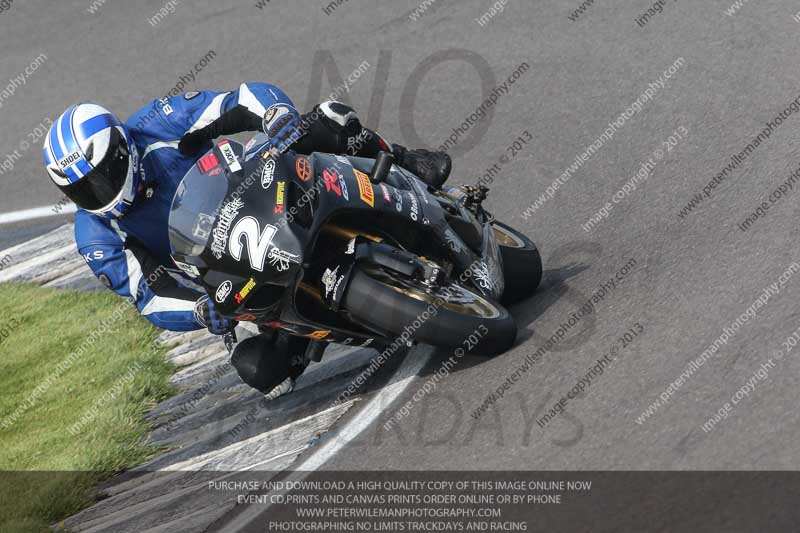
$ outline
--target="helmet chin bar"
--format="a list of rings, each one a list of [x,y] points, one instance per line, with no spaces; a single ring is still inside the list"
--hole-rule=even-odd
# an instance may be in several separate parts
[[[106,205],[96,210],[89,210],[89,212],[108,219],[117,219],[123,217],[132,204],[136,196],[140,181],[138,172],[139,162],[138,151],[135,145],[128,143],[130,161],[128,167],[128,174],[125,182],[122,188],[116,197]]]

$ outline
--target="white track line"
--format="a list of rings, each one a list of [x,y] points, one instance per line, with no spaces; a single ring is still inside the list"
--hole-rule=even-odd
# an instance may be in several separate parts
[[[61,207],[59,211],[55,212],[55,206],[46,206],[5,213],[0,213],[0,225],[5,224],[9,224],[17,222],[45,218],[68,215],[76,212],[77,208],[73,203]]]
[[[346,445],[353,440],[363,431],[379,418],[385,408],[391,405],[398,396],[403,393],[417,375],[429,361],[433,352],[433,348],[427,346],[410,351],[389,382],[355,417],[339,431],[334,430],[336,435],[328,441],[317,451],[296,469],[302,471],[315,471],[331,458]]]
[[[407,355],[392,377],[389,384],[383,388],[340,430],[333,430],[337,435],[324,443],[318,450],[295,469],[287,478],[293,481],[304,479],[307,475],[316,470],[336,455],[339,451],[356,438],[375,421],[379,418],[385,408],[391,405],[407,388],[418,374],[430,360],[434,350],[429,346],[412,349]],[[238,532],[250,525],[261,516],[268,512],[269,507],[251,505],[223,528],[224,532]]]

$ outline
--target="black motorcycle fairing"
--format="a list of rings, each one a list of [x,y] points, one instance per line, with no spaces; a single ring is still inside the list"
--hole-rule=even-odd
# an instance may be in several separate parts
[[[442,191],[433,191],[411,173],[394,164],[383,183],[371,184],[372,200],[369,207],[358,201],[360,190],[356,174],[361,172],[361,182],[367,180],[374,161],[362,158],[312,154],[321,190],[317,217],[310,233],[320,238],[320,231],[327,223],[358,228],[370,228],[370,232],[383,236],[389,236],[393,244],[422,256],[447,258],[455,268],[453,273],[468,283],[474,281],[475,288],[485,296],[496,297],[497,275],[502,275],[500,269],[485,267],[480,260],[485,249],[483,228],[474,215],[455,198]],[[320,258],[324,267],[317,275],[324,277],[336,271],[335,286],[344,290],[349,281],[349,275],[343,265],[349,264],[349,259],[341,254],[332,257]],[[481,274],[480,280],[472,276],[477,269]],[[337,190],[333,185],[342,181],[344,185]],[[320,263],[320,259],[315,257],[313,263]],[[312,243],[309,250],[316,246]]]
[[[170,238],[174,254],[181,262],[197,267],[208,294],[214,296],[221,313],[242,319],[275,313],[285,288],[292,285],[301,268],[303,257],[303,244],[307,239],[307,230],[295,221],[285,216],[289,190],[306,190],[295,173],[295,157],[286,154],[277,160],[262,156],[226,165],[225,157],[217,146],[190,170],[184,178],[173,202],[170,219]],[[189,191],[204,191],[204,194],[185,194]]]
[[[316,153],[302,157],[290,151],[273,158],[265,148],[254,148],[243,161],[241,146],[228,140],[224,152],[218,145],[187,173],[172,204],[170,236],[176,263],[196,272],[222,312],[233,318],[282,328],[297,334],[331,342],[354,344],[384,337],[386,333],[351,319],[346,309],[339,309],[355,264],[361,260],[413,277],[430,286],[460,274],[479,264],[482,275],[473,285],[488,297],[497,293],[494,277],[503,273],[493,257],[484,266],[479,261],[495,246],[473,214],[449,194],[428,188],[423,182],[394,164],[381,184],[370,183],[373,160]],[[326,291],[326,271],[328,283],[333,282],[333,290]],[[480,286],[481,279],[490,280],[488,288]],[[392,248],[398,251],[393,262]],[[237,157],[230,157],[231,146]]]

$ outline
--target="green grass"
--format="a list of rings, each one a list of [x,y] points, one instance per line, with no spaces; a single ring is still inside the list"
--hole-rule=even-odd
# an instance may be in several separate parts
[[[172,393],[168,380],[173,370],[164,357],[164,350],[153,344],[158,332],[123,299],[109,292],[97,293],[51,290],[25,284],[0,284],[0,532],[45,531],[48,526],[90,505],[94,500],[96,483],[114,473],[138,464],[151,457],[156,450],[145,445],[144,438],[149,428],[143,417],[152,406]]]

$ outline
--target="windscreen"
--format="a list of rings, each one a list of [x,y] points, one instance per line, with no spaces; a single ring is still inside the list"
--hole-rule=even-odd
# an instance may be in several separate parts
[[[194,166],[180,184],[175,195],[171,208],[169,222],[169,235],[172,253],[184,256],[199,256],[205,248],[209,240],[214,222],[217,217],[219,208],[227,193],[228,182],[224,174],[208,175],[200,173]]]

